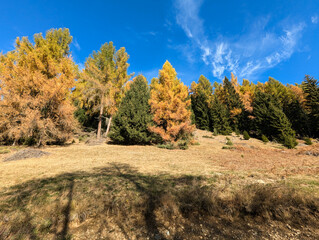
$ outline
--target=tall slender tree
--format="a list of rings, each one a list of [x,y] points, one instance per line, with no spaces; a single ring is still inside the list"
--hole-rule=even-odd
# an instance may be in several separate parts
[[[210,123],[210,127],[211,131],[217,132],[219,134],[227,135],[231,133],[232,129],[230,125],[230,119],[229,112],[225,105],[219,100],[217,96],[214,96],[211,104],[210,113],[210,119],[211,119]]]
[[[195,123],[197,128],[205,130],[208,130],[210,125],[210,114],[209,103],[212,96],[212,92],[213,92],[211,84],[208,79],[201,75],[199,79],[197,85],[194,81],[191,85],[191,102],[192,110],[194,114]]]
[[[101,138],[102,124],[102,120],[106,113],[107,115],[108,113],[109,119],[105,135],[107,135],[110,128],[112,117],[117,110],[118,107],[124,94],[124,86],[131,76],[126,73],[129,66],[127,62],[129,57],[124,48],[121,48],[116,52],[112,42],[103,44],[98,52],[94,51],[90,57],[87,60],[85,64],[85,69],[82,71],[80,84],[85,85],[82,87],[83,95],[85,96],[84,100],[88,103],[93,112],[99,111],[97,134],[97,138]]]
[[[308,113],[310,123],[311,127],[311,135],[317,137],[319,136],[319,81],[308,75],[306,75],[305,78],[304,82],[302,84],[303,90],[305,94],[306,100],[306,106]]]
[[[155,126],[150,127],[150,130],[161,137],[166,142],[175,142],[184,138],[189,138],[195,127],[191,123],[191,110],[189,109],[190,103],[190,99],[188,99],[188,89],[177,77],[177,73],[170,63],[167,60],[159,72],[159,78],[152,79],[151,90],[151,97],[150,99],[151,111],[153,115],[153,119]]]

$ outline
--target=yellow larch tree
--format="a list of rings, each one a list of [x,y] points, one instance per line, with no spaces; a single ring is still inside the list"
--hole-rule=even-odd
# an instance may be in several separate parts
[[[167,60],[159,72],[159,78],[153,78],[151,85],[151,97],[150,99],[151,111],[153,115],[153,120],[155,125],[150,127],[151,131],[157,134],[162,138],[164,142],[176,142],[182,139],[188,139],[194,130],[194,127],[191,123],[191,119],[190,100],[188,96],[188,87],[183,84],[177,77],[177,73],[170,63]]]
[[[54,143],[63,143],[71,137],[73,129],[77,126],[73,116],[74,109],[70,99],[71,88],[74,86],[77,73],[77,69],[73,61],[69,52],[69,45],[72,40],[68,29],[52,29],[47,32],[45,38],[40,34],[34,34],[34,45],[25,37],[16,40],[16,46],[14,50],[0,57],[0,139],[4,143],[41,145],[49,142]]]
[[[129,64],[127,63],[129,56],[126,52],[124,47],[120,48],[117,52],[111,41],[102,45],[99,51],[92,53],[85,63],[85,68],[81,74],[81,80],[77,83],[78,90],[75,91],[75,96],[79,95],[81,99],[79,100],[89,105],[88,108],[92,113],[99,111],[99,114],[97,134],[97,138],[101,138],[102,126],[102,119],[105,114],[109,115],[109,119],[105,135],[108,134],[113,115],[115,114],[124,95],[126,82],[131,78],[132,74],[128,76],[127,71]]]

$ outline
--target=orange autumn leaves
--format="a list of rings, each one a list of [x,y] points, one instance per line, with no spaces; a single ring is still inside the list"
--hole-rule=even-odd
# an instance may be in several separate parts
[[[0,94],[1,98],[0,109],[0,139],[6,142],[26,144],[35,144],[39,145],[51,142],[65,142],[72,134],[73,129],[77,124],[73,116],[74,108],[70,100],[71,89],[74,85],[76,76],[76,67],[69,54],[69,45],[72,39],[69,33],[68,29],[49,30],[44,38],[40,33],[34,36],[34,44],[30,42],[27,38],[17,39],[15,50],[0,56]]]
[[[153,115],[154,126],[150,126],[150,130],[160,136],[165,142],[175,142],[182,139],[188,139],[195,128],[191,123],[191,112],[190,107],[191,101],[188,94],[188,87],[183,84],[177,77],[177,73],[170,63],[167,60],[159,72],[159,78],[152,79],[151,88],[151,99],[150,97],[151,112]]]

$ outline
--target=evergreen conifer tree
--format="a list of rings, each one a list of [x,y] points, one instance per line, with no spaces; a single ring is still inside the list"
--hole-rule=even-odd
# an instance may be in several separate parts
[[[295,138],[295,131],[291,128],[291,124],[286,116],[283,111],[274,100],[271,95],[268,94],[261,91],[256,91],[253,106],[253,114],[255,118],[256,128],[257,131],[260,135],[263,134],[272,139],[274,139],[286,146],[286,147],[291,148],[295,147],[297,144]]]
[[[306,75],[305,80],[302,85],[304,92],[306,96],[306,106],[308,111],[309,121],[311,128],[311,135],[315,137],[319,137],[319,81],[310,76]]]
[[[199,79],[197,85],[194,81],[191,86],[191,104],[192,110],[194,114],[194,122],[197,128],[204,130],[209,130],[210,121],[209,110],[209,101],[212,95],[212,88],[211,84],[207,78],[202,75],[201,75]]]
[[[226,77],[225,77],[223,82],[222,101],[228,110],[230,114],[231,126],[234,130],[239,128],[240,123],[239,123],[244,107],[239,95],[231,81]]]
[[[191,97],[191,104],[194,115],[195,120],[195,124],[198,129],[207,130],[209,130],[210,118],[209,113],[208,100],[205,95],[201,92],[197,93],[199,94],[192,94]]]
[[[122,102],[114,118],[113,125],[112,129],[109,136],[114,142],[122,144],[146,144],[150,143],[152,139],[152,135],[148,129],[152,122],[152,116],[150,113],[150,107],[149,103],[150,95],[150,91],[146,80],[144,76],[140,75],[134,79],[133,83],[130,84],[130,88],[126,92]]]
[[[227,109],[219,100],[215,95],[214,98],[211,104],[210,114],[211,118],[211,122],[210,127],[211,130],[220,134],[227,135],[231,133],[232,131],[229,121],[229,113]]]

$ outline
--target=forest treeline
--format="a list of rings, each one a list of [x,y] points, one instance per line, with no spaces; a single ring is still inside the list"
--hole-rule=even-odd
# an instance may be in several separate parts
[[[279,142],[289,148],[296,147],[296,138],[319,137],[319,82],[312,77],[306,75],[301,84],[284,85],[271,77],[266,83],[255,83],[244,79],[241,85],[232,73],[229,80],[226,76],[222,83],[214,82],[213,84],[206,78],[202,76],[188,88],[181,81],[172,65],[166,60],[157,78],[151,80],[150,85],[143,75],[134,76],[128,73],[128,65],[129,56],[123,47],[117,50],[112,42],[103,44],[99,50],[93,52],[86,60],[84,69],[80,70],[73,60],[70,51],[72,37],[68,29],[50,29],[45,36],[36,33],[32,42],[27,37],[17,38],[14,50],[0,56],[0,144],[24,144],[29,145],[62,144],[69,140],[78,128],[95,130],[98,138],[109,136],[114,143],[125,144],[144,144],[161,143],[173,147],[187,148],[188,144],[193,142],[192,137],[195,127],[225,135],[234,132]]]

